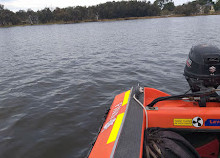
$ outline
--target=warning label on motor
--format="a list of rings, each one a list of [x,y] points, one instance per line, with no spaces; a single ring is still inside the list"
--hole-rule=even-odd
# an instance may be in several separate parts
[[[174,119],[174,126],[192,126],[192,119]]]

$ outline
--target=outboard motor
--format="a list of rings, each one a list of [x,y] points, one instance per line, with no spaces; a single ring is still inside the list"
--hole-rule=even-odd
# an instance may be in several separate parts
[[[194,92],[200,91],[210,87],[216,89],[220,84],[220,49],[215,46],[209,45],[196,45],[198,46],[193,46],[190,51],[189,54],[184,71],[184,75],[186,78],[193,93]]]

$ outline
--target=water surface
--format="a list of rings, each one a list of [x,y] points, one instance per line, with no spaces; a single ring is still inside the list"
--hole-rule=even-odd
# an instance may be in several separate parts
[[[185,17],[177,18],[145,19],[139,20],[108,22],[82,23],[78,24],[58,25],[32,26],[5,28],[0,28],[0,157],[9,158],[81,158],[86,156],[102,122],[105,111],[111,104],[115,95],[127,90],[132,86],[139,83],[143,86],[147,86],[155,88],[171,94],[179,94],[188,90],[188,86],[182,74],[187,55],[192,45],[203,43],[213,44],[220,47],[220,16],[214,16]]]

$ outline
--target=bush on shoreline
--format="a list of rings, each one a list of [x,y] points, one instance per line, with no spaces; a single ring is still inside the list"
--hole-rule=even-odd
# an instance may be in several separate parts
[[[4,6],[0,4],[0,26],[26,25],[40,24],[61,23],[72,23],[93,21],[97,21],[109,19],[131,19],[131,17],[161,16],[180,15],[191,16],[189,15],[208,14],[212,14],[215,12],[210,12],[210,6],[212,5],[215,7],[216,11],[220,10],[220,0],[215,4],[210,0],[208,3],[207,0],[198,0],[184,4],[179,6],[175,6],[173,0],[156,0],[153,4],[149,1],[141,1],[131,0],[133,1],[108,2],[94,6],[88,7],[84,7],[80,6],[63,8],[55,8],[53,11],[49,8],[45,8],[41,10],[36,11],[36,12],[30,9],[26,11],[20,10],[15,13],[7,9],[4,9]]]

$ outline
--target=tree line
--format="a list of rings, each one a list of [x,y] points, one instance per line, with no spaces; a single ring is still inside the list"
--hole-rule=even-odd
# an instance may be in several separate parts
[[[207,0],[198,0],[184,4],[179,6],[175,6],[173,0],[157,0],[153,3],[146,1],[142,1],[132,0],[130,1],[112,2],[108,2],[94,6],[87,7],[77,6],[76,7],[58,8],[58,7],[54,9],[46,8],[36,11],[30,9],[26,10],[28,11],[22,10],[15,12],[13,12],[3,7],[5,6],[0,4],[0,26],[18,25],[27,24],[34,24],[57,23],[79,22],[84,21],[94,21],[106,19],[111,19],[132,17],[136,17],[155,16],[176,14],[187,15],[198,14],[201,12],[201,8],[203,7],[204,13],[208,13],[209,11],[210,4],[214,4],[215,10],[220,10],[220,0],[217,1],[217,3],[212,2],[212,0],[209,0],[209,5],[207,5]],[[205,10],[203,6],[207,6],[208,9]]]

